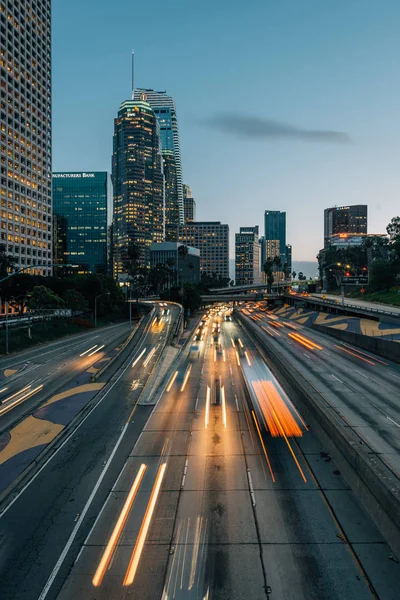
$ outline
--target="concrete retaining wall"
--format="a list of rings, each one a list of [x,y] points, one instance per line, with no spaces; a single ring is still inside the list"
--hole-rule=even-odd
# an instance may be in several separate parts
[[[391,341],[377,337],[373,337],[334,328],[329,326],[313,324],[312,328],[316,330],[329,335],[353,345],[398,363],[400,363],[400,342]]]
[[[287,393],[294,401],[307,420],[312,430],[316,434],[323,446],[330,454],[359,501],[376,525],[394,552],[400,557],[400,482],[395,476],[345,424],[308,380],[276,350],[272,343],[265,339],[258,326],[254,324],[241,313],[235,313],[236,317],[245,327],[259,348],[269,366],[276,376]]]

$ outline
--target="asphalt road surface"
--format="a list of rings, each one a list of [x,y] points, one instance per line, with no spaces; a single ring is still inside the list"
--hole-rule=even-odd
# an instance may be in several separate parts
[[[216,347],[210,324],[198,356],[186,351],[154,409],[140,406],[127,418],[135,402],[131,384],[146,371],[142,357],[136,364],[134,374],[128,369],[93,416],[94,422],[83,426],[68,454],[60,453],[41,479],[41,487],[34,486],[13,510],[11,524],[4,534],[7,540],[26,535],[23,515],[34,492],[43,500],[61,477],[50,503],[51,519],[36,517],[38,539],[35,545],[30,534],[31,551],[12,556],[3,543],[0,592],[7,598],[111,600],[197,599],[356,600],[375,598],[397,600],[400,570],[380,536],[282,388],[277,383],[243,330],[231,321],[221,323],[221,349]],[[112,447],[115,456],[103,466]],[[107,452],[100,449],[112,440]],[[79,469],[78,478],[70,469]]]
[[[146,407],[136,406],[145,382],[152,371],[161,352],[179,311],[176,306],[171,305],[170,316],[161,323],[151,323],[134,353],[121,362],[118,358],[110,369],[114,374],[101,390],[97,402],[79,426],[58,446],[57,450],[19,495],[0,515],[0,599],[5,600],[31,600],[39,598],[72,534],[78,525],[77,532],[70,547],[57,572],[47,597],[54,597],[72,566],[78,551],[99,513],[115,480],[116,474],[120,471],[140,434],[151,410]],[[81,352],[88,347],[87,343],[80,348]],[[109,378],[105,373],[100,380]]]
[[[314,330],[267,313],[256,310],[247,315],[258,326],[268,342],[273,344],[282,355],[288,361],[311,382],[324,398],[355,431],[400,479],[400,396],[399,392],[400,376],[400,365],[377,356]]]

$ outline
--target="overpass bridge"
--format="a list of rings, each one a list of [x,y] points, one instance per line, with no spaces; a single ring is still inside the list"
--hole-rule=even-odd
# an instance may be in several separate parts
[[[235,288],[231,288],[231,292],[223,294],[209,294],[201,295],[201,298],[204,303],[228,301],[227,302],[245,302],[253,300],[257,301],[266,300],[276,300],[281,297],[278,293],[273,294],[251,293],[235,293]]]
[[[268,285],[265,283],[260,283],[258,284],[250,284],[233,286],[231,287],[213,288],[209,290],[209,294],[220,294],[240,292],[244,292],[256,290],[261,291],[265,290],[266,292],[268,289]],[[286,280],[272,284],[272,289],[278,292],[284,288],[291,286],[291,280]]]

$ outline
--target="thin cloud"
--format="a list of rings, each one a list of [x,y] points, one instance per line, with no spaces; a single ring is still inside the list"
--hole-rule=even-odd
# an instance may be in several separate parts
[[[352,143],[348,133],[326,130],[312,130],[304,129],[270,119],[266,119],[254,116],[239,115],[231,114],[219,114],[206,121],[208,126],[218,131],[234,136],[243,140],[293,140],[307,142],[315,142],[341,144],[347,144]]]

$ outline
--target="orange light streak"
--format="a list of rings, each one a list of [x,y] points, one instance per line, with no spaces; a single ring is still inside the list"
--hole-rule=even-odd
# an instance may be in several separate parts
[[[176,370],[172,377],[166,389],[167,393],[168,392],[170,391],[175,380],[178,374],[178,370],[177,372]]]
[[[298,337],[298,334],[296,334],[288,333],[288,337],[292,338],[293,339],[305,347],[310,350],[314,350],[315,349],[312,345],[307,342],[306,342]]]
[[[263,326],[261,326],[263,330],[267,333],[272,337],[275,337],[275,335],[265,327]],[[281,335],[279,334],[276,332],[278,336]]]
[[[295,462],[302,477],[305,483],[307,480],[302,469],[296,456],[289,442],[278,417],[275,413],[275,411],[273,411],[279,427],[289,449]]]
[[[163,463],[159,468],[156,479],[141,527],[130,561],[123,583],[123,586],[128,586],[132,584],[134,580],[141,556],[156,504],[165,472],[167,463]]]
[[[368,360],[357,354],[356,353],[346,349],[344,347],[337,345],[333,345],[337,348],[340,349],[345,352],[367,363],[374,366],[376,364],[370,360]]]
[[[301,437],[302,431],[289,409],[287,405],[272,381],[260,380],[252,381],[252,385],[258,401],[260,408],[265,419],[270,433],[274,437],[278,437],[282,435],[282,430],[285,435]]]
[[[94,576],[92,582],[95,587],[100,586],[122,532],[135,499],[142,480],[147,467],[145,464],[142,464],[138,472],[118,519]]]
[[[271,476],[273,482],[275,482],[275,478],[266,449],[257,420],[254,412],[252,409],[252,413],[253,417],[259,437],[264,453],[267,463]]]
[[[386,366],[389,364],[375,357],[371,357],[370,355],[358,349],[356,351],[357,353],[367,357],[374,361],[382,364]],[[353,349],[347,344],[343,343],[343,346],[347,346],[345,347],[348,348]]]

